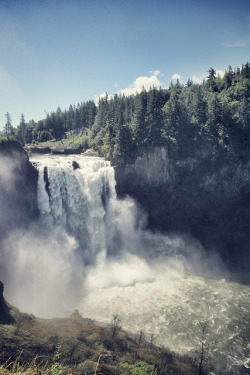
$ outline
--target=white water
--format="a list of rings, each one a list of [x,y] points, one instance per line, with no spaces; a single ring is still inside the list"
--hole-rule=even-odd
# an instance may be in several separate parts
[[[65,316],[78,307],[83,316],[106,322],[111,321],[113,314],[118,313],[124,328],[136,332],[142,330],[149,336],[154,333],[156,344],[164,345],[183,354],[190,353],[199,347],[199,322],[209,322],[208,338],[211,350],[211,361],[216,367],[215,373],[235,374],[244,373],[250,365],[250,325],[249,321],[250,301],[250,287],[229,282],[222,278],[217,256],[207,257],[198,243],[191,239],[152,234],[143,230],[144,216],[138,212],[134,201],[129,198],[122,201],[116,199],[114,171],[109,162],[102,159],[74,155],[65,157],[61,156],[41,156],[31,159],[39,171],[38,194],[38,201],[41,216],[39,226],[29,233],[18,233],[7,240],[8,249],[13,246],[12,258],[9,263],[9,273],[17,275],[9,287],[9,293],[13,302],[25,311],[32,312],[38,316]],[[44,167],[47,167],[48,187],[44,178]],[[79,168],[73,169],[73,160],[78,163]],[[26,277],[24,281],[23,275],[25,271]]]

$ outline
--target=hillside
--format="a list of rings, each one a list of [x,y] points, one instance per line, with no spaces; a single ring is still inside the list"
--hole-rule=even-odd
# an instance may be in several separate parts
[[[76,310],[69,318],[51,319],[39,319],[32,315],[19,312],[16,308],[12,307],[5,302],[5,306],[0,305],[1,318],[7,308],[6,317],[11,317],[7,324],[0,324],[0,374],[4,368],[14,373],[17,365],[16,359],[18,358],[19,368],[27,366],[51,368],[56,366],[60,373],[91,374],[97,373],[118,375],[131,373],[125,369],[130,365],[132,370],[142,366],[149,371],[144,373],[152,373],[152,368],[156,369],[157,374],[191,375],[196,373],[190,359],[178,357],[164,348],[158,348],[139,337],[128,333],[122,330],[118,318],[114,316],[110,325],[106,327],[100,325],[89,319],[83,319]],[[36,366],[33,364],[36,357]],[[134,372],[135,375],[141,372]]]

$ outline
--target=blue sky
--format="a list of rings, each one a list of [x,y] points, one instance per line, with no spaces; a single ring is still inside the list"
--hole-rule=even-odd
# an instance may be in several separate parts
[[[6,111],[10,113],[13,125],[18,126],[22,112],[27,122],[33,118],[36,121],[45,117],[48,112],[55,111],[58,106],[63,110],[68,109],[69,105],[95,99],[105,92],[111,95],[117,92],[123,92],[128,95],[140,90],[141,86],[160,85],[165,88],[178,77],[184,85],[189,77],[198,82],[207,76],[207,71],[210,67],[223,72],[229,64],[233,67],[240,66],[250,60],[250,0],[231,1],[227,0],[142,0],[0,0],[0,130],[4,128]]]

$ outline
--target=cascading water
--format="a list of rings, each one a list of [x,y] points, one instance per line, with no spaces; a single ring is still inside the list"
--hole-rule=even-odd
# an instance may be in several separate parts
[[[78,156],[76,161],[76,156],[69,156],[65,157],[53,157],[33,159],[34,164],[36,165],[39,172],[38,189],[38,204],[42,223],[50,228],[59,227],[71,235],[77,240],[79,251],[85,264],[93,263],[99,255],[105,253],[116,255],[121,252],[130,248],[136,243],[138,235],[134,229],[135,225],[134,213],[135,209],[134,202],[130,199],[118,202],[116,198],[114,171],[109,162],[99,158]]]
[[[9,285],[11,300],[25,311],[32,312],[38,316],[65,316],[78,307],[83,316],[106,322],[111,321],[113,314],[118,313],[124,328],[137,332],[143,330],[148,337],[153,334],[155,338],[155,344],[165,345],[172,350],[192,355],[194,349],[199,350],[199,323],[206,321],[208,325],[208,339],[210,346],[211,361],[215,366],[214,374],[250,374],[250,321],[249,317],[250,305],[250,290],[248,286],[226,281],[223,277],[207,272],[216,269],[217,258],[206,256],[198,243],[191,239],[153,234],[140,228],[140,223],[145,221],[143,215],[139,215],[133,199],[117,200],[115,188],[114,171],[109,162],[100,158],[80,156],[41,156],[31,159],[39,172],[38,191],[38,201],[40,213],[39,228],[35,227],[28,233],[19,233],[6,242],[8,250],[12,247],[13,259],[10,259],[10,272],[16,276]],[[24,286],[23,275],[26,272],[28,282]],[[26,295],[20,290],[27,290]]]
[[[106,213],[103,201],[109,196],[110,200],[115,195],[114,176],[113,168],[105,161],[100,159],[78,158],[77,164],[73,157],[52,157],[47,159],[41,158],[36,161],[37,167],[39,171],[38,194],[38,204],[41,215],[41,219],[45,225],[52,226],[58,226],[74,236],[77,240],[81,249],[81,254],[86,262],[93,260],[101,251],[105,250],[105,225],[104,218]]]

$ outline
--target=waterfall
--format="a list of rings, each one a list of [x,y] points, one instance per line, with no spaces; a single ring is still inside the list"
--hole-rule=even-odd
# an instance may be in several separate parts
[[[108,161],[99,158],[80,155],[56,156],[33,156],[31,160],[39,172],[38,185],[38,203],[40,215],[39,220],[27,229],[19,228],[10,232],[2,242],[0,262],[1,277],[6,286],[6,299],[23,311],[45,318],[69,316],[77,307],[84,317],[108,322],[117,312],[122,320],[123,328],[137,332],[143,330],[147,337],[154,333],[156,344],[164,345],[183,354],[192,352],[199,343],[199,323],[205,320],[209,322],[210,332],[209,336],[211,343],[216,342],[216,347],[212,348],[212,355],[219,374],[240,374],[239,367],[248,368],[250,355],[248,343],[250,330],[249,309],[250,286],[228,282],[221,268],[217,255],[206,254],[198,242],[187,236],[152,233],[146,230],[144,215],[138,208],[136,202],[130,197],[121,200],[117,198],[115,186],[114,170]]]
[[[100,253],[116,255],[123,250],[133,252],[133,248],[137,246],[138,237],[134,228],[135,224],[136,211],[135,204],[132,199],[118,201],[116,196],[114,170],[109,161],[100,158],[80,156],[53,156],[33,158],[33,162],[39,171],[38,188],[38,203],[42,225],[50,228],[60,227],[76,239],[83,259],[86,264],[93,262]]]

